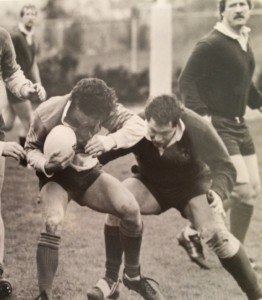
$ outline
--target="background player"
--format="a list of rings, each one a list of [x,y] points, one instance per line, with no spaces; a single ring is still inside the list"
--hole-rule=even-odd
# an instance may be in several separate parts
[[[41,81],[38,67],[36,59],[37,45],[33,28],[34,28],[35,21],[37,14],[37,10],[35,6],[31,4],[23,6],[20,12],[20,21],[16,29],[11,34],[16,54],[16,59],[26,77],[30,79],[32,82],[41,84]],[[21,123],[19,130],[19,143],[24,147],[25,140],[32,118],[32,114],[33,112],[31,102],[27,99],[20,99],[8,91],[8,102],[3,112],[5,122],[6,130],[12,130],[16,116],[18,117]],[[21,160],[21,164],[25,166],[27,165],[26,160]]]

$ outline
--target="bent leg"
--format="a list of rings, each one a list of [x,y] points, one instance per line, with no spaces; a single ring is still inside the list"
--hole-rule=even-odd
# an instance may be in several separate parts
[[[112,278],[117,282],[119,270],[121,265],[122,251],[123,253],[119,232],[119,226],[120,222],[118,218],[109,214],[106,218],[105,229],[104,231],[105,235],[106,259],[106,277]],[[128,178],[122,182],[125,187],[135,196],[135,198],[139,205],[141,213],[145,215],[159,214],[161,211],[160,207],[158,203],[154,197],[143,183],[139,180],[135,178]]]
[[[262,293],[256,274],[252,268],[243,247],[240,243],[227,229],[221,216],[213,212],[206,201],[206,195],[192,198],[185,210],[185,214],[189,219],[197,230],[201,232],[201,234],[205,241],[218,257],[222,265],[234,278],[240,287],[250,300],[255,300],[262,297]]]
[[[88,299],[100,299],[105,298],[109,295],[117,296],[118,291],[112,291],[116,287],[111,283],[118,281],[120,265],[121,266],[123,251],[125,251],[125,274],[133,278],[140,278],[139,264],[137,264],[136,255],[132,258],[128,253],[129,247],[132,252],[132,244],[138,243],[134,239],[124,232],[119,227],[121,223],[119,218],[113,215],[107,215],[104,230],[105,238],[106,260],[105,268],[106,267],[105,277],[99,280],[96,286],[93,287],[88,293]],[[132,178],[124,180],[123,184],[135,197],[137,201],[142,208],[144,214],[160,213],[160,207],[154,198],[144,185],[138,179]],[[136,281],[135,286],[140,286],[142,282]],[[133,251],[137,252],[137,247],[135,247]],[[103,282],[103,286],[101,286],[101,282]],[[106,289],[102,287],[106,285]],[[156,294],[160,292],[155,291]],[[128,287],[132,289],[134,287]],[[138,293],[141,293],[137,290]]]
[[[113,214],[120,219],[120,235],[121,241],[125,255],[125,264],[126,272],[132,277],[139,275],[140,259],[139,261],[142,238],[142,224],[139,207],[133,195],[115,178],[109,174],[103,173],[98,178],[86,192],[81,202],[82,205],[85,205],[97,211]]]
[[[57,184],[53,182],[48,182],[42,189],[40,193],[41,200],[43,207],[43,217],[42,232],[38,243],[36,260],[37,258],[37,268],[39,289],[40,293],[45,292],[49,300],[52,300],[52,287],[54,278],[57,270],[58,264],[59,248],[60,238],[62,230],[62,226],[66,209],[68,202],[68,196],[65,190]]]

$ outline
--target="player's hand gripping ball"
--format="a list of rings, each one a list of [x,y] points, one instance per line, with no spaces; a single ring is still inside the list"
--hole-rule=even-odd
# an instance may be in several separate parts
[[[53,128],[47,136],[45,141],[44,146],[43,152],[47,158],[51,156],[53,153],[58,152],[58,156],[62,158],[68,157],[74,152],[74,148],[76,144],[77,141],[76,136],[73,130],[69,127],[62,125],[57,125],[57,126]]]

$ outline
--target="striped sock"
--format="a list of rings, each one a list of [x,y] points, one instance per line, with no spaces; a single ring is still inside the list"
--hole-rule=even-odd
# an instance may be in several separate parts
[[[55,275],[57,270],[58,264],[58,252],[60,240],[60,237],[53,235],[45,233],[41,233],[40,240],[39,238],[37,249],[37,254],[36,258],[37,262],[37,267],[38,279],[39,291],[41,292],[45,291],[47,295],[51,298],[52,286]]]

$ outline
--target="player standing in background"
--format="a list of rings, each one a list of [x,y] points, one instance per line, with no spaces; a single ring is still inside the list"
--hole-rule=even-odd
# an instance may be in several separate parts
[[[6,30],[0,27],[0,54],[1,52],[0,61],[0,105],[1,109],[7,101],[6,90],[5,84],[8,89],[18,97],[22,99],[29,99],[38,97],[41,101],[45,99],[45,90],[38,84],[34,84],[26,79],[18,64],[15,62],[15,54],[10,35]],[[4,270],[3,266],[4,250],[4,226],[1,211],[0,212],[0,298],[10,295],[12,292],[11,284],[5,279],[3,277]],[[1,115],[0,117],[0,154],[3,156],[12,156],[17,159],[25,159],[25,156],[22,147],[13,142],[2,143],[4,136],[3,131],[4,123]],[[5,160],[2,156],[0,159],[0,210],[1,208],[1,194],[4,180]]]
[[[43,207],[43,224],[37,250],[37,260],[38,282],[40,294],[36,299],[47,300],[52,300],[52,287],[58,265],[59,248],[65,212],[70,200],[76,201],[79,205],[88,207],[100,212],[113,214],[120,218],[120,228],[121,242],[125,255],[125,263],[124,276],[129,284],[129,288],[135,290],[138,286],[150,300],[163,300],[161,293],[152,287],[145,277],[140,274],[140,250],[142,239],[142,223],[138,205],[133,196],[116,178],[102,171],[98,159],[92,157],[115,148],[126,148],[133,145],[143,138],[145,131],[144,120],[130,112],[118,103],[114,90],[108,87],[103,80],[92,78],[79,80],[69,95],[52,98],[41,105],[35,110],[35,116],[28,133],[25,147],[29,163],[36,169],[40,184],[40,196]],[[43,154],[44,145],[49,132],[60,123],[74,130],[77,139],[76,152],[66,156],[61,155],[56,146],[49,156]],[[105,136],[98,134],[102,126],[108,130],[109,134]],[[110,288],[117,288],[117,283],[108,282]]]
[[[16,59],[26,77],[30,79],[32,82],[41,84],[41,81],[38,67],[36,59],[37,45],[35,40],[35,36],[33,28],[37,14],[37,8],[32,4],[23,6],[20,12],[20,21],[17,28],[11,33],[11,35],[16,54]],[[8,104],[4,110],[3,115],[5,122],[6,130],[12,130],[16,116],[18,117],[21,122],[19,130],[19,143],[24,147],[25,140],[32,118],[32,111],[33,113],[31,102],[27,99],[21,100],[8,91]],[[27,166],[26,160],[21,160],[21,165]]]
[[[252,81],[255,64],[253,53],[249,43],[249,34],[250,30],[246,25],[249,19],[252,6],[251,0],[219,0],[219,11],[221,19],[210,32],[197,43],[179,79],[179,85],[181,94],[186,106],[201,115],[213,125],[222,139],[226,146],[237,172],[237,180],[236,185],[229,199],[223,202],[225,210],[230,209],[230,230],[238,240],[244,243],[253,213],[255,203],[260,194],[260,181],[257,158],[254,145],[244,118],[247,104],[250,108],[262,110],[262,94],[257,90]],[[199,249],[200,239],[190,239],[195,233],[189,230],[189,238],[185,238],[186,229],[179,238],[188,243],[187,249],[194,248]],[[192,260],[203,259],[203,254],[198,251],[198,257],[192,257],[192,253],[188,252]]]
[[[188,109],[184,109],[179,101],[174,96],[164,95],[152,99],[145,108],[145,116],[147,123],[147,133],[145,138],[129,149],[114,150],[101,155],[99,159],[102,164],[120,156],[133,152],[137,161],[137,166],[132,168],[134,176],[123,181],[123,185],[134,195],[140,207],[141,213],[147,215],[160,214],[171,208],[175,208],[194,225],[210,248],[218,257],[222,265],[234,278],[249,300],[255,300],[262,299],[262,291],[259,285],[255,271],[253,270],[242,245],[226,228],[223,218],[224,213],[221,199],[226,199],[232,190],[236,179],[236,171],[222,141],[214,129],[203,121],[200,116]],[[105,224],[106,264],[106,273],[103,279],[106,284],[108,277],[117,283],[122,254],[119,231],[119,222],[115,216],[109,216]],[[88,300],[104,300],[101,287],[107,284],[94,286],[88,293]],[[125,276],[122,281],[125,285]]]

